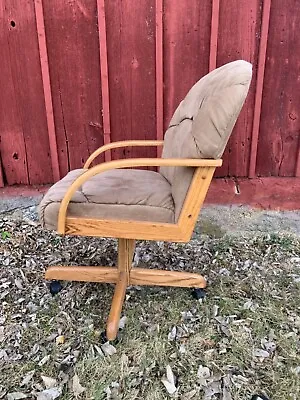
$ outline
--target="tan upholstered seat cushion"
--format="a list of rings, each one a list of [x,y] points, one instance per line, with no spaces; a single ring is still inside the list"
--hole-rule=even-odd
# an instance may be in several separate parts
[[[248,92],[252,76],[252,65],[244,60],[239,60],[227,64],[213,71],[198,81],[191,89],[185,98],[179,105],[172,118],[165,136],[165,140],[162,158],[200,158],[217,159],[221,157],[233,128],[243,105]],[[193,169],[189,168],[173,167],[169,168],[163,167],[159,170],[172,185],[172,193],[175,204],[175,220],[178,219],[189,186],[193,175]]]
[[[80,191],[76,192],[71,201],[68,208],[68,216],[76,217],[123,220],[125,219],[143,221],[165,222],[174,223],[174,205],[171,193],[171,188],[169,182],[160,174],[152,171],[123,169],[107,171],[92,178],[83,184]],[[61,180],[51,187],[43,199],[39,207],[40,219],[44,227],[55,230],[57,226],[58,213],[61,202],[67,190],[76,178],[82,174],[84,170],[78,169],[70,172]]]

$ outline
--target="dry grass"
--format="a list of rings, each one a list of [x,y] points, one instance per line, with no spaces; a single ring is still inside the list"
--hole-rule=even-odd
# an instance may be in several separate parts
[[[289,236],[225,237],[213,238],[197,235],[187,245],[143,242],[138,243],[136,262],[142,266],[204,272],[209,281],[208,294],[204,302],[198,302],[191,297],[189,290],[165,288],[129,288],[124,311],[128,319],[115,355],[104,357],[98,333],[103,330],[108,312],[113,288],[107,285],[67,283],[63,291],[57,296],[52,298],[43,279],[43,271],[48,264],[114,264],[116,260],[116,241],[79,238],[61,238],[50,232],[45,232],[29,221],[17,221],[3,218],[0,227],[0,298],[2,303],[0,318],[0,398],[7,398],[7,393],[20,392],[33,399],[46,388],[41,375],[55,379],[58,387],[62,388],[60,399],[74,399],[77,390],[73,383],[73,376],[77,376],[85,390],[79,397],[89,399],[167,399],[171,397],[182,399],[212,399],[235,400],[250,399],[254,393],[266,393],[271,400],[300,399],[300,372],[300,301],[299,297],[300,273],[300,240]],[[176,378],[177,392],[170,396],[161,381],[166,372],[166,365],[170,365]],[[208,367],[211,375],[206,387],[197,374],[200,365]],[[34,371],[32,378],[27,384],[20,386],[29,371]],[[66,341],[58,345],[55,338],[62,334]],[[223,393],[210,395],[208,390],[214,387]]]

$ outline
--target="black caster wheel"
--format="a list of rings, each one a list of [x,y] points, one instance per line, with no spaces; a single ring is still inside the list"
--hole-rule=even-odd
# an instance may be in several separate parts
[[[252,396],[251,400],[270,400],[265,396],[260,394],[260,395],[255,394],[255,395]]]
[[[49,287],[50,293],[51,293],[53,297],[54,296],[59,293],[62,289],[63,287],[60,281],[54,280],[52,282],[51,280]]]
[[[203,299],[204,299],[206,295],[206,293],[204,289],[200,288],[194,288],[192,292],[193,299],[194,298],[198,300]]]
[[[104,344],[109,341],[111,345],[117,345],[120,341],[121,340],[120,329],[118,333],[117,332],[117,336],[114,340],[110,341],[108,339],[106,335],[106,331],[101,332],[100,337],[100,343],[103,344]]]

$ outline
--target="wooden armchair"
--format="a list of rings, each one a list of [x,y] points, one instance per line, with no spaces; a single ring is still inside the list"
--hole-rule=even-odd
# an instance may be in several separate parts
[[[71,171],[67,176],[51,187],[40,204],[40,218],[44,227],[57,230],[61,234],[118,238],[118,267],[66,266],[52,266],[46,270],[46,279],[115,283],[115,290],[107,324],[106,335],[108,340],[114,340],[117,334],[122,307],[127,285],[155,285],[189,287],[203,290],[206,286],[206,282],[202,275],[192,273],[138,268],[132,268],[132,262],[135,246],[135,240],[152,240],[182,242],[189,242],[216,167],[222,166],[221,156],[248,92],[252,74],[252,65],[244,61],[235,61],[215,70],[197,82],[177,109],[166,132],[164,141],[125,141],[108,144],[95,151],[88,159],[83,169]],[[111,161],[89,168],[92,161],[103,152],[116,148],[128,146],[163,146],[162,158],[138,158]],[[152,166],[160,167],[159,172],[128,168]]]

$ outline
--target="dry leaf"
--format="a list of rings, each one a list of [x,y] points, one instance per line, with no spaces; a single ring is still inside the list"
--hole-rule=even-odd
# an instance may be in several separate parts
[[[20,385],[20,386],[24,386],[28,384],[32,379],[35,373],[35,370],[32,370],[28,372],[23,379]]]
[[[105,343],[101,346],[101,348],[102,350],[105,355],[106,356],[110,356],[116,353],[117,351],[115,347],[108,342],[107,342]]]
[[[201,364],[198,369],[197,375],[198,379],[199,382],[201,386],[207,386],[207,381],[210,377],[211,375],[210,371],[208,367],[203,367]]]
[[[11,392],[13,393],[8,393],[7,396],[7,400],[14,400],[25,399],[29,397],[23,393],[19,392]]]
[[[59,335],[61,336],[57,336],[55,340],[57,345],[63,344],[65,343],[65,339],[64,335]]]
[[[298,366],[292,369],[292,371],[293,373],[297,375],[300,374],[300,366]]]
[[[221,388],[221,382],[219,381],[214,381],[216,382],[212,382],[205,390],[205,391],[204,395],[203,400],[209,400],[216,394],[220,394],[222,389]]]
[[[189,400],[193,398],[197,393],[198,392],[194,389],[182,395],[181,400]]]
[[[104,357],[104,354],[100,347],[96,345],[94,345],[95,348],[97,352],[100,356]]]
[[[81,385],[79,379],[78,375],[75,374],[72,381],[72,388],[73,394],[77,397],[81,394],[87,389]]]
[[[38,393],[37,398],[37,400],[54,400],[58,398],[61,394],[62,392],[61,388],[54,387],[41,391],[43,392]]]
[[[127,321],[127,317],[125,316],[124,316],[120,319],[119,324],[119,329],[124,329],[125,327],[125,325]]]
[[[38,364],[40,366],[42,366],[48,362],[50,358],[50,355],[48,355],[44,357]]]
[[[265,350],[257,348],[253,352],[253,356],[258,358],[262,358],[262,359],[266,358],[270,356],[269,352]]]
[[[164,385],[169,394],[173,394],[175,393],[177,389],[175,383],[175,377],[169,364],[166,367],[166,378],[163,378],[161,381]]]
[[[41,377],[46,388],[47,389],[49,389],[56,386],[57,384],[57,383],[56,379],[49,377],[41,375]]]
[[[0,328],[0,342],[4,341],[5,337],[4,332],[4,328],[2,325]]]

